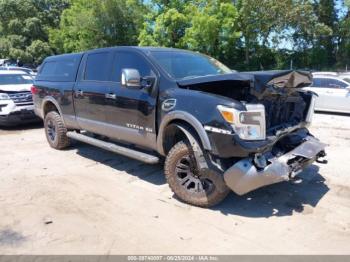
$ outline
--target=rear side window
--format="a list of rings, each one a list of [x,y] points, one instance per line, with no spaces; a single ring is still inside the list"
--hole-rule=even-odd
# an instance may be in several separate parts
[[[66,81],[70,82],[75,81],[76,76],[81,56],[72,56],[64,59],[62,58],[56,60],[44,62],[37,77],[36,78],[37,80],[54,81],[60,81],[64,82]]]
[[[120,82],[122,69],[137,69],[142,77],[153,75],[151,68],[147,61],[146,62],[145,58],[140,55],[136,53],[126,52],[116,52],[116,53],[113,64],[112,81],[116,82]]]
[[[53,76],[55,75],[55,71],[57,66],[57,62],[46,62],[42,67],[40,74],[42,76]]]
[[[109,79],[110,70],[109,63],[109,58],[110,56],[108,52],[105,52],[101,53],[97,53],[89,54],[87,58],[85,72],[84,80],[97,81],[108,81]]]

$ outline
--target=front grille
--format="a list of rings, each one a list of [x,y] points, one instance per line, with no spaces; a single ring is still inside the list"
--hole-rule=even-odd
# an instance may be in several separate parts
[[[294,126],[298,124],[303,121],[304,112],[306,107],[306,103],[304,101],[301,97],[289,97],[285,99],[278,99],[271,101],[266,101],[264,102],[266,117],[266,123],[267,131],[273,132],[280,129],[290,126]]]
[[[31,92],[15,92],[17,93],[12,93],[8,94],[11,99],[12,100],[13,100],[16,105],[20,106],[33,105],[33,100]]]

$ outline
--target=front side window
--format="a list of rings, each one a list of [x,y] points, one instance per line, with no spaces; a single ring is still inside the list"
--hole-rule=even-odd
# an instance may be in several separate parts
[[[14,74],[10,74],[8,75],[0,75],[0,85],[13,85],[28,84],[32,84],[33,82],[33,81],[32,77],[28,75]]]
[[[136,53],[126,52],[116,52],[116,53],[113,64],[112,81],[119,82],[120,82],[122,69],[134,69],[138,70],[142,78],[143,77],[153,75],[152,69],[144,57]]]
[[[214,75],[218,75],[232,73],[232,70],[231,70],[223,64],[217,60],[208,56],[197,53],[192,52],[180,51],[151,51],[152,55],[159,64],[172,78],[179,79],[192,78],[201,76]]]
[[[85,80],[96,81],[108,81],[109,79],[110,68],[109,67],[109,55],[111,55],[107,52],[100,52],[102,53],[97,53],[89,54],[87,58],[84,78]]]

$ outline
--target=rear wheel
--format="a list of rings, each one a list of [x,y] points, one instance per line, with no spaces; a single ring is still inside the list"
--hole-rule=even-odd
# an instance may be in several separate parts
[[[196,161],[192,151],[191,147],[182,141],[174,146],[167,155],[165,163],[165,175],[168,183],[175,195],[185,202],[196,206],[205,207],[209,207],[217,204],[223,200],[227,196],[230,191],[226,185],[221,174],[209,169],[201,170],[197,169]]]
[[[58,149],[60,150],[65,148],[69,146],[70,145],[70,141],[68,137],[66,135],[67,130],[59,113],[55,111],[51,111],[45,116],[44,123],[46,137],[49,144],[52,148]]]

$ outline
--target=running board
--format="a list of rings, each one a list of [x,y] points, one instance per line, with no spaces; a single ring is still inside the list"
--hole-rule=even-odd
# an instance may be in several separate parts
[[[124,147],[108,142],[107,142],[94,138],[75,132],[70,131],[65,134],[70,138],[89,144],[103,149],[109,151],[138,160],[150,164],[155,164],[159,162],[159,158],[156,156],[145,153]]]

